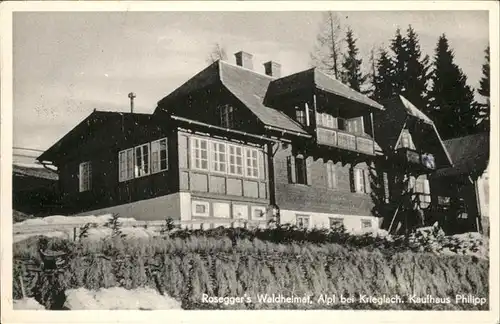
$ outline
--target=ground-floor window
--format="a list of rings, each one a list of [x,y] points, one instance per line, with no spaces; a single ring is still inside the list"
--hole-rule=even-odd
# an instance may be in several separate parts
[[[366,219],[362,219],[361,222],[361,228],[364,229],[372,228],[373,224],[372,226],[372,220]]]
[[[229,203],[223,203],[215,202],[217,203],[213,203],[213,215],[214,217],[223,218],[230,218],[230,207]]]
[[[246,205],[237,204],[233,204],[232,209],[232,214],[234,219],[248,219],[248,206]]]
[[[210,206],[209,202],[199,201],[192,201],[192,215],[195,216],[202,216],[207,217],[209,216]]]
[[[337,228],[343,226],[344,224],[343,218],[337,217],[330,217],[329,220],[329,224],[330,228]]]
[[[308,215],[301,215],[297,214],[296,217],[296,224],[298,228],[305,229],[309,228],[310,220],[310,216]]]
[[[252,209],[252,219],[257,220],[261,220],[265,219],[266,212],[266,208],[261,206],[252,206],[251,211]]]

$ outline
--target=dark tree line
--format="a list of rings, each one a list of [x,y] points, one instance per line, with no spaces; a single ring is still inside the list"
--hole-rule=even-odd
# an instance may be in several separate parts
[[[490,110],[489,95],[489,46],[485,51],[485,62],[482,68],[483,75],[477,91],[483,100],[476,101],[474,97],[474,89],[467,84],[467,77],[455,61],[453,50],[444,34],[440,36],[437,42],[432,59],[427,55],[422,54],[418,35],[410,24],[404,34],[398,27],[387,48],[379,48],[376,52],[372,49],[368,73],[363,73],[362,65],[363,60],[360,56],[354,31],[349,27],[345,28],[344,38],[339,32],[343,30],[339,18],[330,12],[326,15],[318,39],[318,43],[312,55],[314,65],[358,91],[368,94],[373,100],[380,101],[401,94],[433,120],[442,138],[447,139],[463,136],[489,130],[489,114]]]

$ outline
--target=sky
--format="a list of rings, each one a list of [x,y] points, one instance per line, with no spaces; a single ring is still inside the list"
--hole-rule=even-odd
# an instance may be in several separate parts
[[[128,92],[136,93],[135,112],[153,113],[158,101],[207,66],[207,57],[215,42],[220,43],[226,48],[230,62],[234,62],[233,53],[242,50],[252,54],[254,70],[263,74],[263,63],[272,59],[282,65],[282,76],[310,68],[310,53],[314,47],[322,19],[322,12],[213,12],[16,12],[13,19],[13,115],[14,147],[47,149],[91,113],[94,109],[109,111],[130,111]],[[484,60],[484,50],[488,44],[488,11],[355,11],[351,12],[338,12],[343,27],[350,26],[354,31],[361,56],[367,65],[370,49],[388,45],[398,26],[404,31],[410,23],[419,36],[422,52],[432,57],[439,36],[444,33],[454,51],[456,62],[468,77],[468,84],[477,89]]]

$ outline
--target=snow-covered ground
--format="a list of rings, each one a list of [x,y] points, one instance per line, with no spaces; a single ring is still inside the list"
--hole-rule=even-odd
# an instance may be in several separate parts
[[[181,309],[181,303],[168,296],[162,296],[154,289],[145,287],[129,290],[119,287],[113,287],[111,288],[102,288],[96,291],[88,290],[84,288],[72,289],[66,291],[66,301],[64,306],[71,310],[160,310]],[[14,300],[14,309],[21,310],[44,310],[44,307],[31,297],[19,300]]]

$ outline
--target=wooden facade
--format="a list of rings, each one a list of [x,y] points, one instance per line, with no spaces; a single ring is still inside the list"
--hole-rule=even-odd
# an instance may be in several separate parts
[[[384,107],[315,69],[308,70],[283,78],[259,74],[247,68],[218,61],[203,70],[159,102],[153,114],[95,112],[40,157],[40,161],[49,162],[58,167],[60,188],[67,213],[92,212],[152,199],[156,200],[148,215],[123,215],[138,218],[163,220],[168,212],[157,209],[169,208],[177,213],[179,219],[245,219],[265,222],[274,217],[283,223],[295,223],[301,226],[329,226],[340,222],[352,229],[378,228],[380,221],[374,214],[370,168],[376,166],[380,175],[386,173],[390,179],[401,175],[403,167],[412,164],[397,146],[387,147],[388,138],[398,140],[401,130],[412,127],[408,121],[396,127],[397,135],[389,133],[385,126],[376,123],[385,115]],[[440,139],[420,140],[418,147],[425,150],[416,152],[420,160],[423,153],[435,154],[438,164],[446,156],[439,150]],[[385,196],[389,197],[390,186],[384,184]],[[403,118],[396,113],[391,118],[395,120]],[[168,201],[167,205],[158,203],[158,199]],[[166,159],[168,166],[158,167]],[[411,133],[421,129],[414,126]],[[382,141],[376,137],[380,130]],[[428,170],[419,170],[423,175]]]

